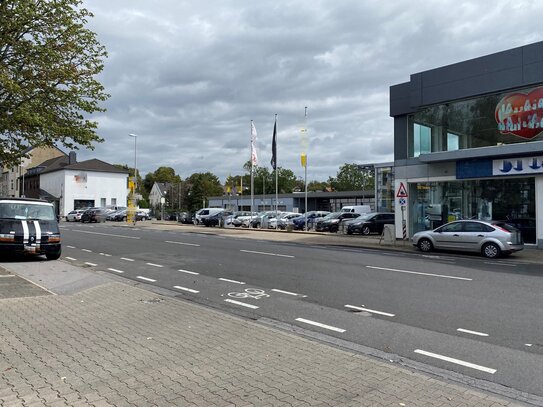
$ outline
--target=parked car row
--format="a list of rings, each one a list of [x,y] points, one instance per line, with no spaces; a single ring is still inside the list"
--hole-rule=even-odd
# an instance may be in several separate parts
[[[90,208],[79,209],[71,211],[66,215],[66,221],[69,222],[73,221],[74,222],[89,223],[94,222],[98,223],[108,221],[127,221],[127,209],[124,208],[116,210],[99,207],[92,207]],[[136,221],[143,221],[151,219],[148,213],[139,209],[136,213]]]

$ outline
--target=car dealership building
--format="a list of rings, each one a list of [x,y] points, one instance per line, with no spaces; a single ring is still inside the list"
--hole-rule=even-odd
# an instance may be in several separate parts
[[[396,216],[396,234],[398,238],[409,237],[418,231],[432,228],[456,219],[509,220],[521,229],[525,242],[543,249],[543,41],[533,44],[411,75],[410,81],[390,87],[390,114],[394,119],[394,133]]]

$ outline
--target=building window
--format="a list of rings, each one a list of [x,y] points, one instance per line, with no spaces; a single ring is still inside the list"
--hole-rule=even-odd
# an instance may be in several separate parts
[[[430,127],[416,123],[414,123],[413,132],[413,157],[417,157],[421,154],[431,153],[432,149],[432,130]]]
[[[104,207],[106,206],[106,198],[101,198],[101,205],[99,206]]]
[[[460,148],[460,139],[459,135],[452,133],[447,133],[447,151],[452,151],[459,150]]]
[[[116,198],[112,198],[111,201],[111,205],[115,206],[117,205]]]

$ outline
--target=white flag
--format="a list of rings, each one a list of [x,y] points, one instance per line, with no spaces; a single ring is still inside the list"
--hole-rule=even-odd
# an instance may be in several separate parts
[[[257,151],[256,148],[257,132],[255,127],[253,121],[251,121],[251,162],[253,166],[256,166],[258,163]]]

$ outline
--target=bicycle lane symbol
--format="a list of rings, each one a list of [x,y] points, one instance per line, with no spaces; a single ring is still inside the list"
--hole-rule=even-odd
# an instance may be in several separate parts
[[[232,292],[228,293],[228,296],[239,299],[243,299],[250,298],[256,299],[267,298],[271,296],[264,291],[264,290],[253,288],[248,288],[241,292]]]

